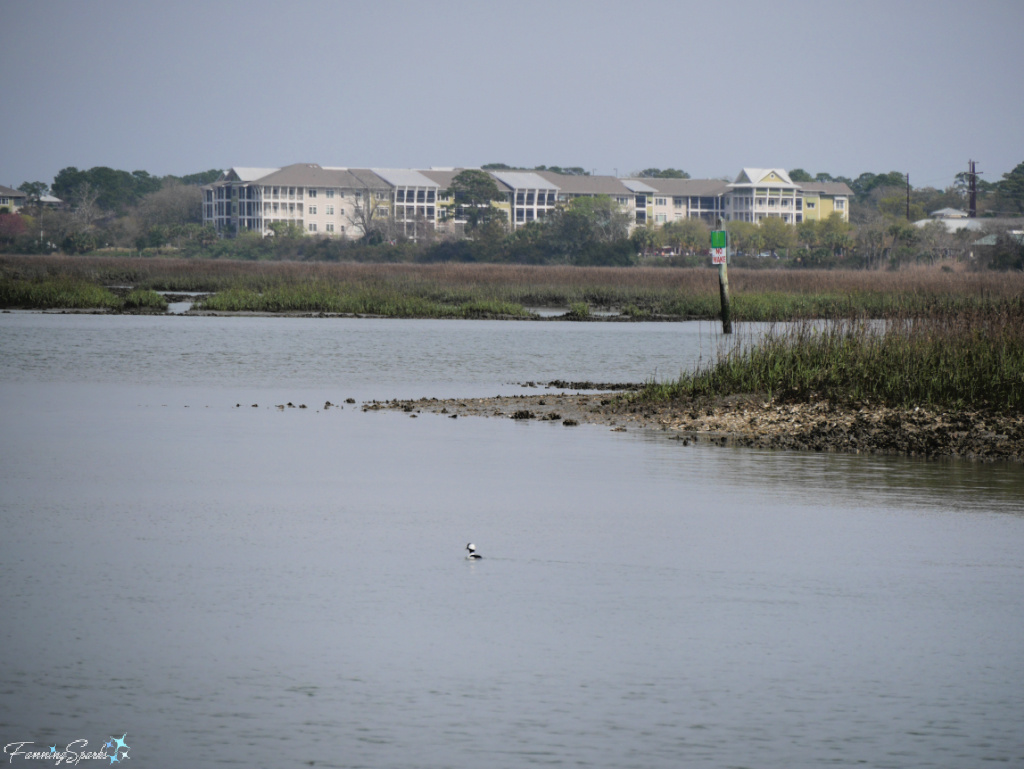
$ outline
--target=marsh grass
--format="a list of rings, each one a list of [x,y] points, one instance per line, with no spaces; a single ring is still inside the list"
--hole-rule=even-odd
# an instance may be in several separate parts
[[[79,278],[60,276],[54,278],[37,280],[19,280],[0,276],[0,306],[7,308],[44,309],[119,309],[122,303],[121,299],[109,290]]]
[[[150,289],[136,289],[129,292],[122,301],[122,309],[126,311],[137,311],[166,312],[168,308],[168,301],[164,296]]]
[[[202,299],[195,304],[198,310],[280,313],[325,313],[417,318],[457,318],[524,317],[530,315],[522,306],[513,303],[486,299],[475,300],[435,301],[425,297],[378,289],[319,284],[302,286],[293,285],[273,287],[261,292],[245,288],[232,288]]]
[[[361,314],[387,314],[381,307],[407,317],[450,317],[454,307],[472,317],[486,306],[506,308],[500,311],[482,311],[488,316],[506,316],[513,307],[586,305],[593,310],[619,310],[631,318],[712,319],[719,315],[717,271],[708,268],[531,266],[499,264],[381,264],[309,262],[250,262],[202,259],[32,256],[0,256],[0,276],[15,280],[74,279],[100,286],[129,285],[136,289],[229,294],[219,300],[237,310],[266,311],[354,312]],[[730,269],[733,321],[793,321],[804,318],[844,318],[859,314],[879,318],[961,312],[1003,307],[1024,295],[1024,274],[956,273],[922,269],[893,272]]]
[[[168,303],[165,297],[152,290],[113,291],[78,278],[63,276],[30,280],[18,280],[0,276],[0,306],[7,308],[40,309],[102,309],[121,312],[166,312]]]
[[[566,317],[572,318],[578,320],[588,320],[591,316],[590,306],[585,302],[574,302],[570,304]]]
[[[641,402],[700,397],[720,397],[738,394],[762,394],[785,401],[827,400],[839,404],[875,404],[898,407],[928,406],[951,409],[977,408],[1013,412],[1024,410],[1024,302],[1011,307],[955,312],[935,312],[920,317],[900,316],[881,323],[855,318],[818,323],[807,321],[771,329],[754,344],[735,344],[710,363],[669,383],[651,383],[634,397]]]

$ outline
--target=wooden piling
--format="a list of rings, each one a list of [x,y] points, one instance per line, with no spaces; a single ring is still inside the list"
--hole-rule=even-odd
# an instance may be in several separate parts
[[[732,334],[731,317],[731,311],[729,295],[727,268],[727,264],[724,262],[719,265],[720,300],[721,302],[721,317],[723,334]]]

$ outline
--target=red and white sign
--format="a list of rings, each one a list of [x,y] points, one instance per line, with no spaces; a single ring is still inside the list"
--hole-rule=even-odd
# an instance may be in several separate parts
[[[712,263],[716,265],[722,264],[726,264],[727,260],[727,248],[711,248],[712,259]]]

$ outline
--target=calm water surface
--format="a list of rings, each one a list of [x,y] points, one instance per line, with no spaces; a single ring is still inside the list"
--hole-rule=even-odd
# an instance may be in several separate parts
[[[686,446],[658,435],[610,432],[602,427],[360,412],[359,402],[376,398],[537,392],[521,384],[557,378],[621,382],[672,376],[710,355],[718,343],[712,325],[77,316],[0,314],[0,547],[0,743],[33,742],[36,750],[87,738],[91,749],[125,732],[134,766],[518,767],[523,766],[678,767],[955,767],[1024,764],[1024,474],[1019,467]],[[467,563],[462,548],[472,539],[485,560]]]

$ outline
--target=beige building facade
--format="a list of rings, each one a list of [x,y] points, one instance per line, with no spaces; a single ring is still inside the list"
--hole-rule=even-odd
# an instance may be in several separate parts
[[[302,163],[279,168],[232,167],[220,180],[203,188],[203,220],[226,237],[249,231],[268,236],[288,225],[312,236],[359,238],[376,222],[387,222],[386,230],[398,237],[418,239],[433,231],[457,228],[464,220],[448,194],[453,178],[464,169],[354,169]],[[661,226],[677,220],[695,218],[714,226],[719,221],[738,220],[756,223],[773,216],[793,225],[838,213],[848,222],[851,191],[844,183],[794,183],[783,169],[744,168],[734,181],[645,178],[561,174],[548,171],[488,171],[503,197],[493,205],[504,211],[512,230],[549,217],[559,207],[580,196],[609,196],[628,214],[631,226]]]

